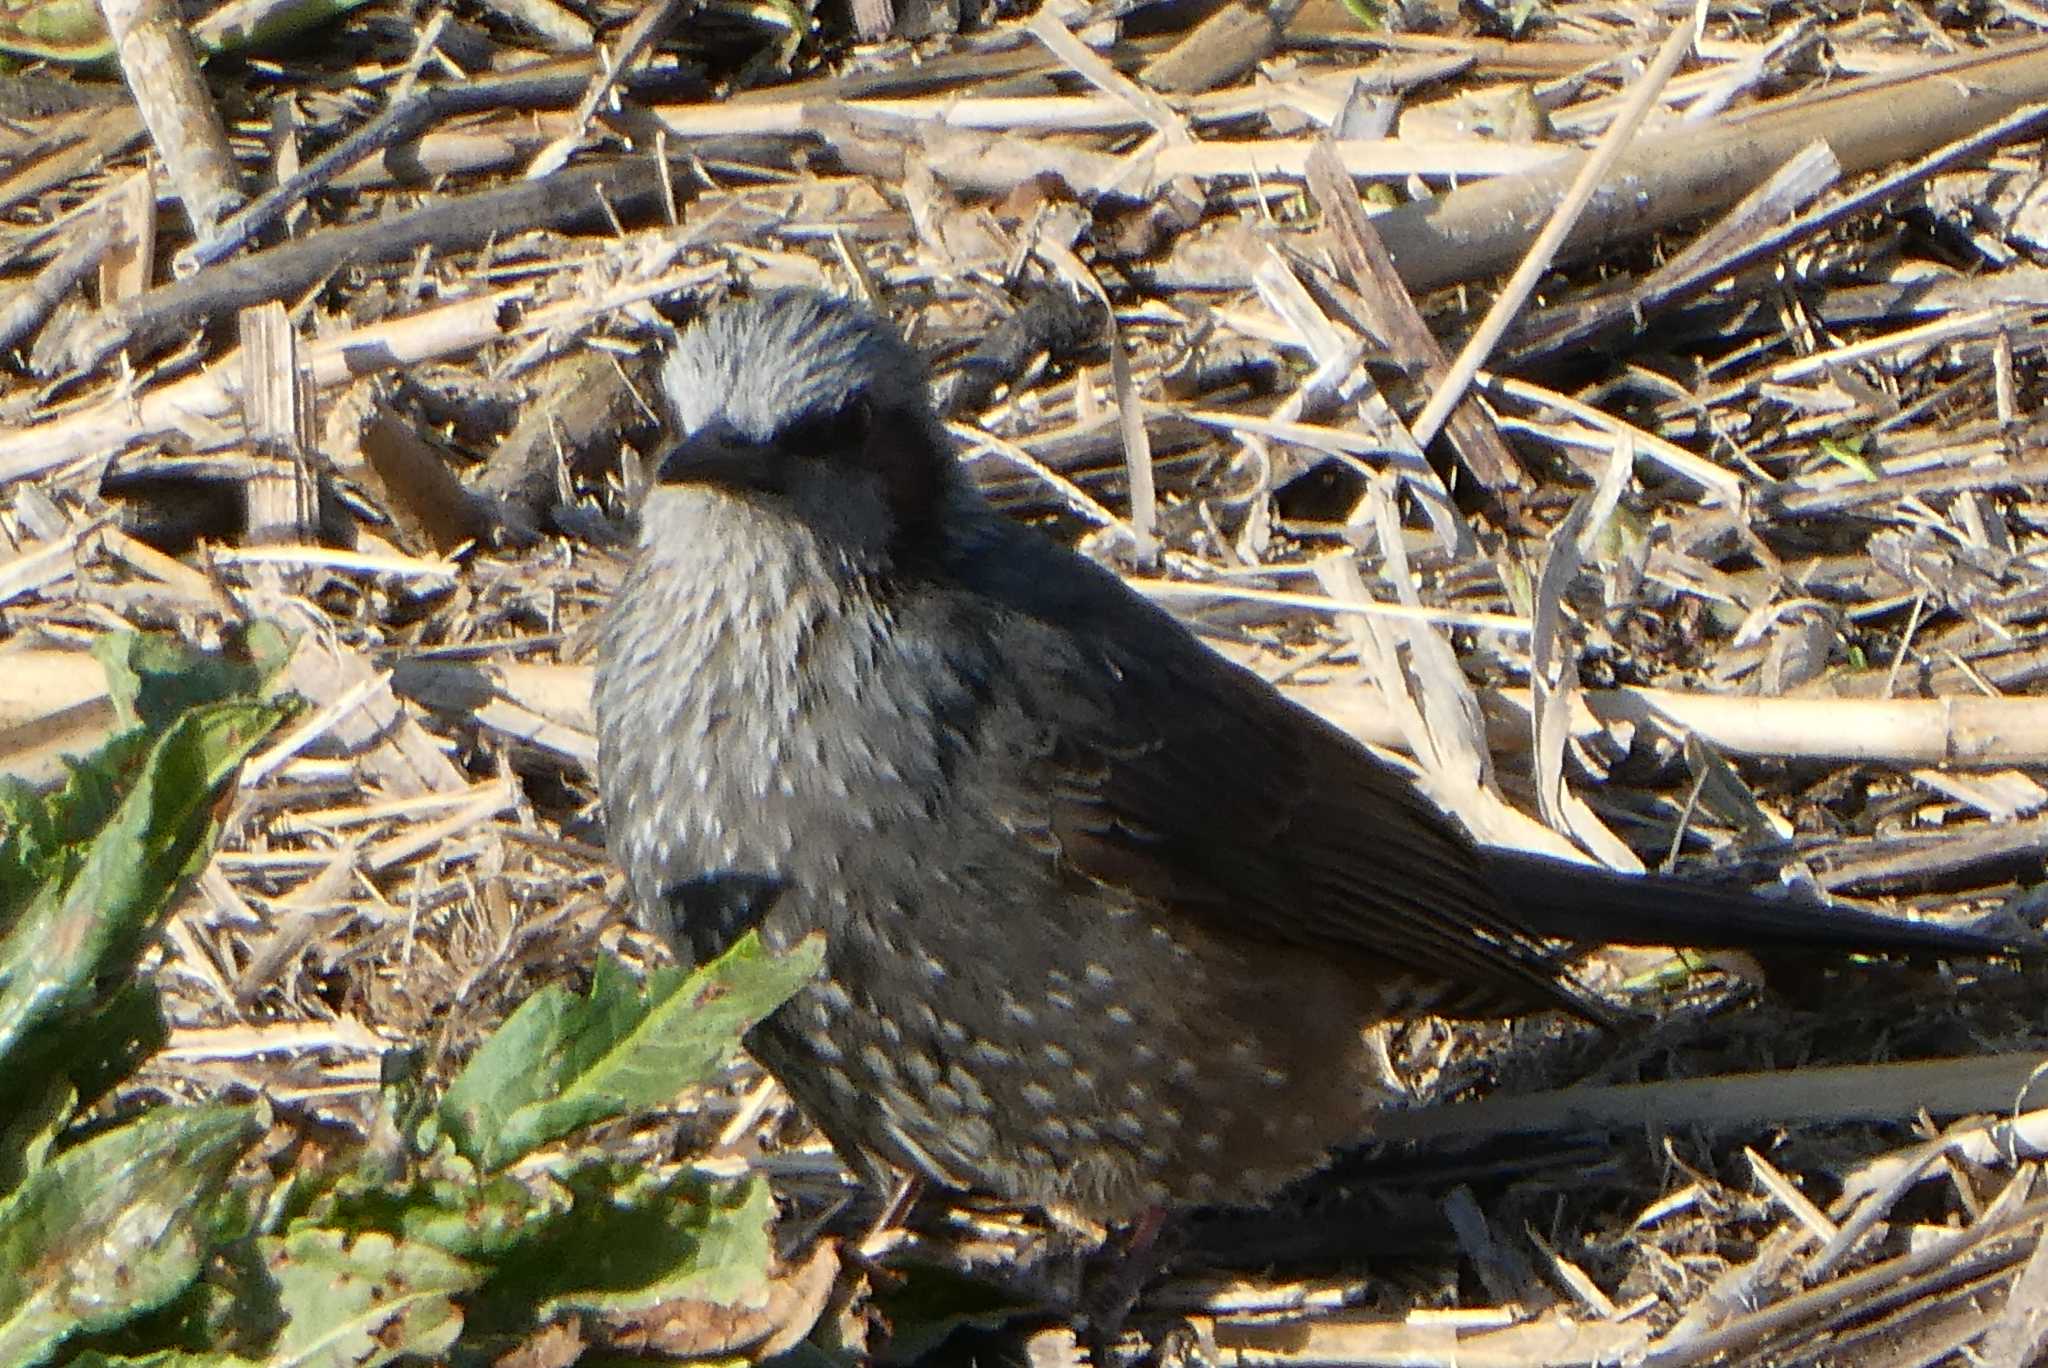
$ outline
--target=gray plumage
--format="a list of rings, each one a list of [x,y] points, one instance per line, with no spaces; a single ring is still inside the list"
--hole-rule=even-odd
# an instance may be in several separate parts
[[[1256,1201],[1367,1130],[1371,1107],[1360,1027],[1392,1017],[1561,1007],[1600,1016],[1495,887],[1480,853],[1392,768],[1217,656],[1102,569],[990,512],[952,462],[917,358],[888,325],[860,308],[791,292],[724,307],[684,334],[663,373],[680,434],[642,508],[639,552],[602,624],[595,698],[607,835],[640,916],[702,960],[755,924],[774,945],[826,932],[826,974],[750,1036],[749,1045],[848,1158],[872,1178],[887,1164],[944,1184],[1119,1220],[1161,1204]],[[1626,940],[1626,890],[1589,872],[1526,881],[1566,909],[1597,886]],[[1634,898],[1664,906],[1670,885],[1637,884]]]

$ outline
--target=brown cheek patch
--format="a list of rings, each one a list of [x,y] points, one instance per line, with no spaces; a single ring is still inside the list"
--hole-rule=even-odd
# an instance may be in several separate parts
[[[940,484],[938,458],[926,446],[916,423],[878,412],[866,437],[865,464],[879,476],[895,523],[895,539],[900,543],[921,541],[936,533]]]

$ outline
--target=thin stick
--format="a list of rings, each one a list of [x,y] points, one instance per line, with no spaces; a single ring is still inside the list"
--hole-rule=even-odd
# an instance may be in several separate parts
[[[1628,145],[1657,96],[1691,46],[1696,28],[1690,17],[1674,30],[1637,86],[1634,95],[1584,164],[1561,202],[1411,428],[1418,445],[1428,446],[1462,398],[1475,376],[1533,290],[1612,167]]]

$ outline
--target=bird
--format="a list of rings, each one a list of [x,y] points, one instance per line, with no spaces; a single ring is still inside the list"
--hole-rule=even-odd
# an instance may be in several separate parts
[[[1615,1011],[1573,979],[1562,941],[1986,954],[2011,950],[2000,937],[1817,905],[1788,908],[1751,895],[1479,846],[1395,766],[1216,652],[1101,565],[990,508],[966,476],[932,407],[923,361],[879,312],[817,291],[781,290],[722,303],[677,336],[660,372],[676,435],[653,464],[630,562],[597,627],[594,697],[606,838],[638,918],[694,963],[711,959],[752,929],[773,949],[824,933],[821,974],[748,1034],[747,1045],[866,1184],[897,1176],[1119,1226],[1190,1206],[1254,1206],[1370,1134],[1378,1093],[1364,1028],[1426,1016],[1509,1016],[1553,1009],[1612,1024]]]

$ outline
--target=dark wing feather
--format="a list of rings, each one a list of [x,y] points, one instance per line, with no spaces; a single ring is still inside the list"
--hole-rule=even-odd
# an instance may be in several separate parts
[[[1470,842],[1399,773],[1352,740],[1206,649],[1180,626],[1106,573],[1020,531],[988,529],[983,535],[1007,544],[959,559],[956,571],[972,591],[954,609],[988,615],[978,631],[948,636],[990,639],[992,660],[1032,663],[995,684],[1034,724],[1030,764],[1047,808],[1039,817],[1058,857],[1071,872],[1235,935],[1329,949],[1360,960],[1362,971],[1404,972],[1432,981],[1412,1010],[1480,1014],[1557,1005],[1597,1019],[1607,1014],[1565,979],[1544,943],[1505,914]]]
[[[1992,931],[1927,922],[1823,903],[1796,895],[1766,900],[1745,891],[1674,877],[1624,875],[1526,852],[1488,848],[1481,853],[1489,876],[1523,921],[1544,937],[1581,942],[1663,945],[1697,948],[1733,948],[1751,951],[1800,950],[1872,954],[2038,957],[2042,948]]]

